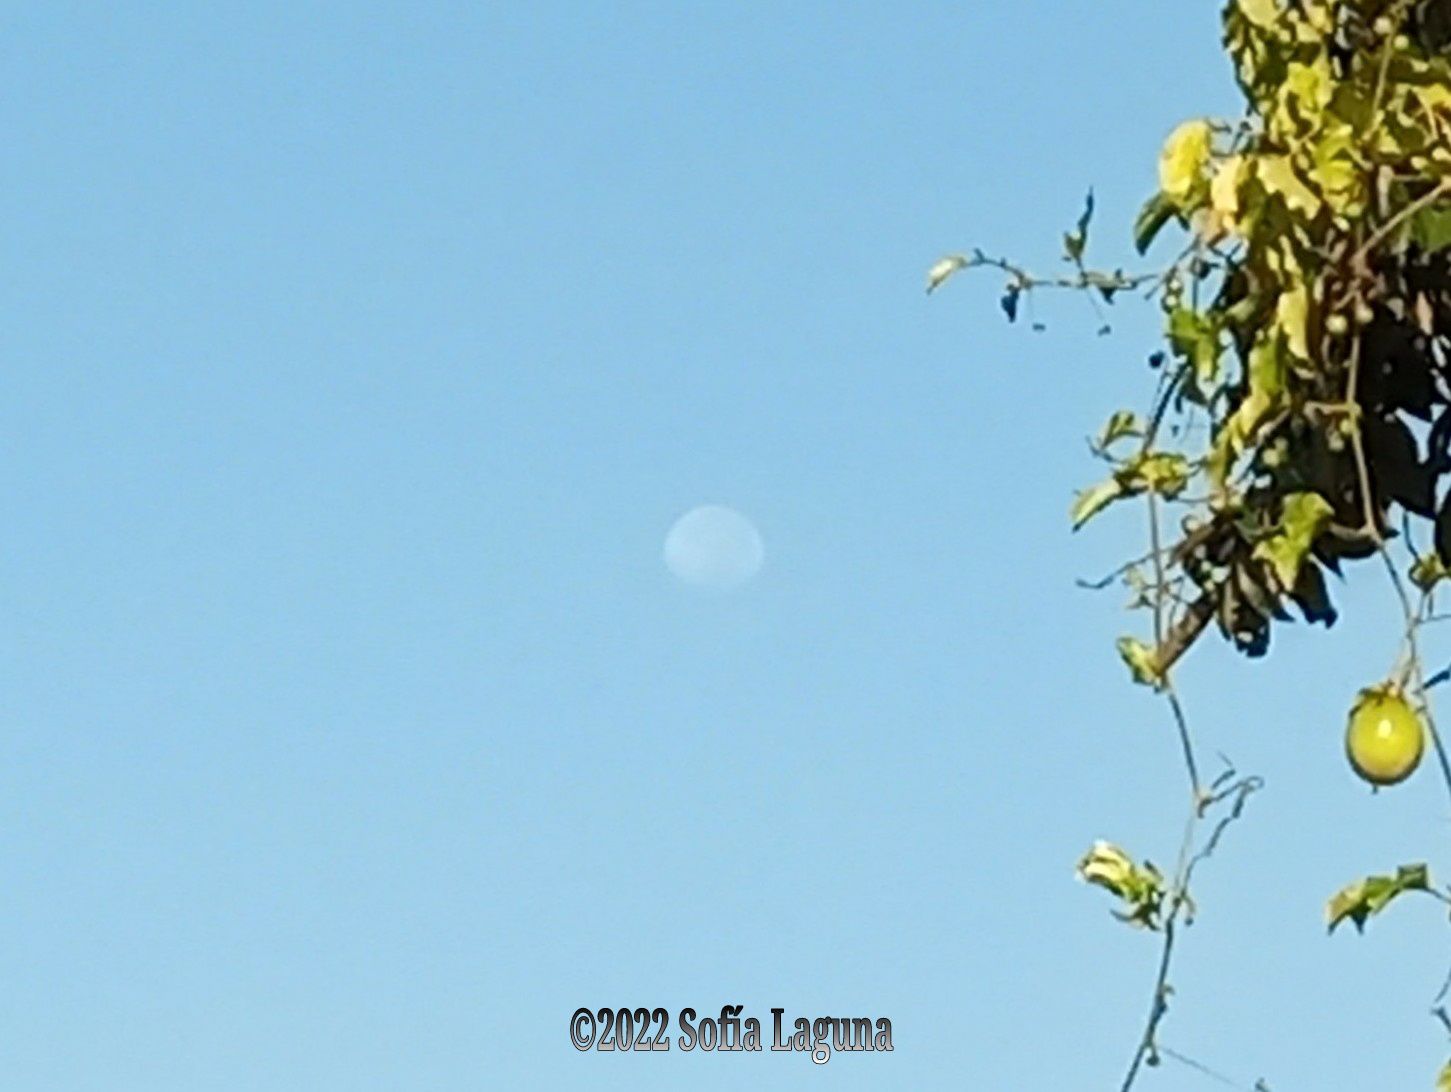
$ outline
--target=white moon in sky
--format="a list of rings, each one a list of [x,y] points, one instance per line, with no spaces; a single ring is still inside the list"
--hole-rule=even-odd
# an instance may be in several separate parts
[[[691,510],[675,522],[665,539],[664,561],[674,575],[685,583],[721,590],[735,588],[747,582],[759,572],[764,560],[764,544],[760,532],[748,518],[731,508],[718,505],[705,505]]]

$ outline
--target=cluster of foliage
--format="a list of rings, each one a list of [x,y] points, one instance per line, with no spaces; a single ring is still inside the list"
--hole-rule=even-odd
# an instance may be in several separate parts
[[[1172,358],[1160,408],[1206,419],[1208,443],[1201,452],[1158,450],[1159,416],[1145,424],[1119,414],[1105,431],[1105,444],[1138,434],[1145,442],[1118,463],[1109,482],[1082,493],[1073,515],[1079,525],[1120,496],[1149,490],[1174,501],[1202,481],[1203,497],[1183,519],[1184,534],[1169,552],[1170,574],[1193,592],[1175,626],[1153,650],[1126,642],[1125,655],[1138,676],[1151,682],[1179,657],[1212,618],[1240,650],[1261,656],[1289,601],[1311,622],[1335,619],[1322,569],[1373,555],[1392,533],[1392,508],[1433,521],[1435,550],[1415,570],[1423,586],[1443,577],[1451,560],[1451,503],[1437,507],[1437,479],[1451,471],[1451,375],[1446,368],[1451,319],[1451,57],[1441,49],[1451,4],[1392,5],[1380,0],[1309,0],[1285,7],[1272,0],[1243,0],[1226,12],[1227,43],[1248,102],[1248,117],[1234,125],[1194,119],[1175,130],[1160,156],[1160,189],[1138,219],[1140,250],[1172,219],[1192,232],[1195,246],[1167,273],[1161,297]],[[1426,426],[1424,455],[1413,423]]]
[[[1167,936],[1148,1029],[1124,1087],[1131,1085],[1142,1060],[1154,1065],[1174,924],[1193,917],[1188,878],[1259,783],[1230,775],[1202,786],[1170,671],[1211,626],[1248,657],[1265,655],[1274,626],[1296,617],[1328,626],[1337,621],[1326,575],[1365,558],[1384,561],[1405,615],[1405,637],[1393,668],[1352,711],[1352,730],[1368,741],[1380,724],[1353,723],[1371,715],[1413,725],[1415,751],[1397,781],[1419,762],[1422,723],[1451,790],[1451,767],[1432,718],[1415,638],[1434,615],[1433,595],[1451,571],[1451,359],[1451,0],[1230,0],[1224,11],[1225,45],[1246,104],[1240,119],[1192,119],[1173,130],[1159,156],[1159,188],[1137,217],[1134,240],[1141,256],[1173,225],[1183,246],[1166,267],[1144,274],[1092,270],[1085,260],[1094,202],[1063,240],[1071,275],[1045,279],[980,251],[945,258],[929,272],[929,292],[960,269],[989,267],[1007,274],[1002,309],[1015,321],[1022,297],[1042,287],[1077,288],[1110,305],[1120,293],[1142,290],[1163,309],[1165,348],[1148,359],[1156,389],[1147,413],[1115,412],[1092,445],[1109,470],[1071,506],[1074,529],[1132,497],[1148,504],[1151,531],[1148,551],[1117,571],[1151,621],[1151,637],[1122,637],[1118,650],[1136,680],[1169,695],[1184,746],[1197,820],[1221,803],[1233,809],[1198,849],[1187,839],[1172,877],[1106,843],[1096,844],[1080,865],[1080,876],[1119,897],[1124,920]],[[1451,903],[1419,864],[1354,882],[1329,902],[1330,928],[1347,919],[1359,927],[1401,893],[1424,892]],[[1439,1085],[1451,1090],[1451,1063]]]

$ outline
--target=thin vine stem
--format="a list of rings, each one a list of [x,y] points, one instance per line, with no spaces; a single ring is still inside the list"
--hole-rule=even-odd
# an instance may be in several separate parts
[[[1163,937],[1145,1025],[1120,1086],[1120,1092],[1130,1092],[1146,1064],[1157,1064],[1159,1059],[1158,1030],[1168,1010],[1169,983],[1179,929],[1192,921],[1194,909],[1190,886],[1196,867],[1214,853],[1225,830],[1238,819],[1249,796],[1264,785],[1257,777],[1243,778],[1227,788],[1221,787],[1236,776],[1231,769],[1215,783],[1214,790],[1204,790],[1187,715],[1170,673],[1165,671],[1158,686],[1170,707],[1189,784],[1191,800],[1161,927]],[[1147,499],[1152,554],[1156,567],[1155,626],[1156,642],[1163,642],[1163,614],[1166,597],[1159,524],[1160,512],[1153,493]],[[1198,831],[1210,808],[1232,798],[1234,802],[1229,811],[1221,817],[1201,847],[1195,850]]]

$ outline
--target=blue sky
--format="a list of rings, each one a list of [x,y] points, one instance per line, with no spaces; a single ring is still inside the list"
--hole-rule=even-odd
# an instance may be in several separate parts
[[[1177,846],[1183,778],[1163,708],[1127,683],[1113,653],[1121,597],[1074,590],[1138,545],[1132,515],[1068,535],[1067,500],[1095,472],[1081,441],[1113,408],[1147,399],[1155,314],[1128,307],[1107,339],[1079,300],[1045,302],[1040,336],[1002,323],[993,279],[959,279],[927,301],[921,277],[942,251],[975,245],[1049,266],[1089,184],[1099,193],[1098,255],[1118,262],[1164,134],[1186,115],[1235,109],[1212,3],[1010,4],[45,4],[6,12],[0,41],[4,286],[0,404],[0,1084],[17,1092],[543,1088],[1114,1088],[1142,1023],[1156,950],[1071,877],[1072,862],[1099,836],[1165,861]],[[1431,776],[1371,799],[1339,753],[1346,706],[1394,655],[1394,606],[1377,572],[1340,591],[1346,621],[1330,635],[1289,628],[1261,665],[1205,645],[1182,673],[1200,740],[1269,782],[1200,881],[1201,920],[1185,937],[1164,1041],[1249,1088],[1428,1087],[1446,1046],[1425,1008],[1446,970],[1446,925],[1428,906],[1400,905],[1365,938],[1323,936],[1322,899],[1355,875],[1445,853],[1446,807]],[[813,1065],[801,1057],[577,1054],[567,1018],[580,1004],[714,1008],[734,1002],[753,1014],[890,1016],[896,1052]],[[659,556],[667,528],[686,509],[713,501],[741,508],[763,530],[766,568],[734,595],[701,595],[671,579]],[[1169,1062],[1143,1086],[1190,1092],[1215,1084]]]

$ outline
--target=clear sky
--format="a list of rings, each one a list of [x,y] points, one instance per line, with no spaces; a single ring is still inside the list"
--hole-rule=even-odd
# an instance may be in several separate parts
[[[1128,307],[1104,340],[1081,300],[1052,301],[1043,335],[1003,323],[993,278],[961,278],[928,301],[922,274],[944,250],[976,245],[1049,266],[1089,184],[1099,192],[1098,256],[1117,263],[1164,134],[1184,116],[1236,108],[1210,3],[413,3],[24,4],[0,15],[0,350],[0,1086],[9,1092],[471,1089],[1115,1089],[1145,1013],[1157,947],[1109,919],[1107,897],[1073,882],[1072,863],[1099,836],[1164,862],[1174,855],[1184,800],[1175,742],[1160,703],[1128,683],[1114,653],[1122,596],[1074,589],[1128,555],[1142,535],[1132,514],[1069,535],[1067,501],[1096,471],[1081,442],[1115,406],[1144,404],[1156,315]],[[1445,798],[1430,775],[1373,800],[1351,777],[1339,751],[1346,707],[1394,655],[1394,609],[1378,572],[1339,592],[1346,620],[1330,635],[1292,627],[1259,665],[1205,644],[1181,679],[1201,743],[1269,781],[1201,878],[1201,921],[1185,935],[1164,1043],[1236,1079],[1280,1089],[1428,1088],[1446,1043],[1426,1013],[1451,951],[1431,904],[1398,906],[1365,937],[1323,935],[1323,898],[1353,876],[1422,858],[1449,867]],[[894,1054],[844,1057],[579,1054],[568,1044],[568,1016],[581,1004],[714,1008],[731,1002],[750,1014],[890,1016]],[[705,502],[736,506],[762,529],[767,562],[756,580],[728,595],[685,587],[661,563],[664,535],[680,513]],[[1169,1062],[1143,1086],[1190,1092],[1216,1084]]]

